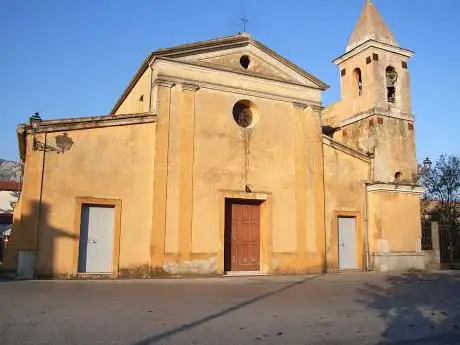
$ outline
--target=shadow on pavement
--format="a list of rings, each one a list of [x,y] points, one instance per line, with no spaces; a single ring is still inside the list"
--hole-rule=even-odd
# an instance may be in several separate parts
[[[460,344],[460,273],[454,272],[439,273],[408,273],[397,275],[390,275],[383,284],[364,283],[359,295],[357,302],[362,304],[369,309],[375,310],[378,316],[385,321],[386,327],[382,335],[382,341],[378,344]]]
[[[257,296],[235,305],[212,314],[206,316],[202,318],[182,325],[172,329],[144,339],[136,342],[130,345],[149,345],[157,343],[167,338],[179,333],[186,331],[227,314],[245,307],[249,305],[257,302],[272,296],[286,291],[296,286],[303,284],[308,281],[314,279],[319,276],[313,276],[301,280],[287,285],[273,291],[268,292],[261,295]]]

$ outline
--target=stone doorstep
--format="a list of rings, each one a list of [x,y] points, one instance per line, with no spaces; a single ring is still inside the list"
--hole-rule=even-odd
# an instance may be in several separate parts
[[[258,276],[268,276],[268,274],[258,271],[226,271],[225,273],[224,271],[223,277],[239,277]]]

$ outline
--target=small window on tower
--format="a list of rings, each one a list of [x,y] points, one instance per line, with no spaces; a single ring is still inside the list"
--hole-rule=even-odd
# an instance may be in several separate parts
[[[396,89],[398,77],[398,75],[394,67],[390,66],[386,68],[386,74],[387,94],[387,98],[388,102],[392,103],[396,103]]]
[[[363,91],[363,86],[361,70],[358,68],[356,68],[353,73],[353,81],[354,85],[353,86],[358,96],[361,96]]]
[[[341,71],[341,75],[343,78],[346,74],[346,69],[342,69]]]

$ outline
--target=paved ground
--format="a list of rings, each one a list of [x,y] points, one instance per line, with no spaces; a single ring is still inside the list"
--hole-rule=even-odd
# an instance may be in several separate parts
[[[161,344],[400,344],[460,344],[460,274],[448,273],[387,275],[372,273],[352,273],[305,277],[274,277],[133,281],[56,281],[0,282],[0,344],[85,344],[115,344],[138,345]]]

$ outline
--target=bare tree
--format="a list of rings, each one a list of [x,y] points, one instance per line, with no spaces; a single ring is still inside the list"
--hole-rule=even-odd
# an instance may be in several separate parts
[[[431,208],[439,216],[441,223],[446,224],[449,229],[448,234],[450,253],[450,261],[453,262],[453,255],[454,247],[458,237],[458,230],[460,211],[460,157],[453,155],[441,155],[433,166],[428,157],[423,163],[423,165],[419,165],[418,173],[419,183],[427,189],[422,200],[422,208]]]

